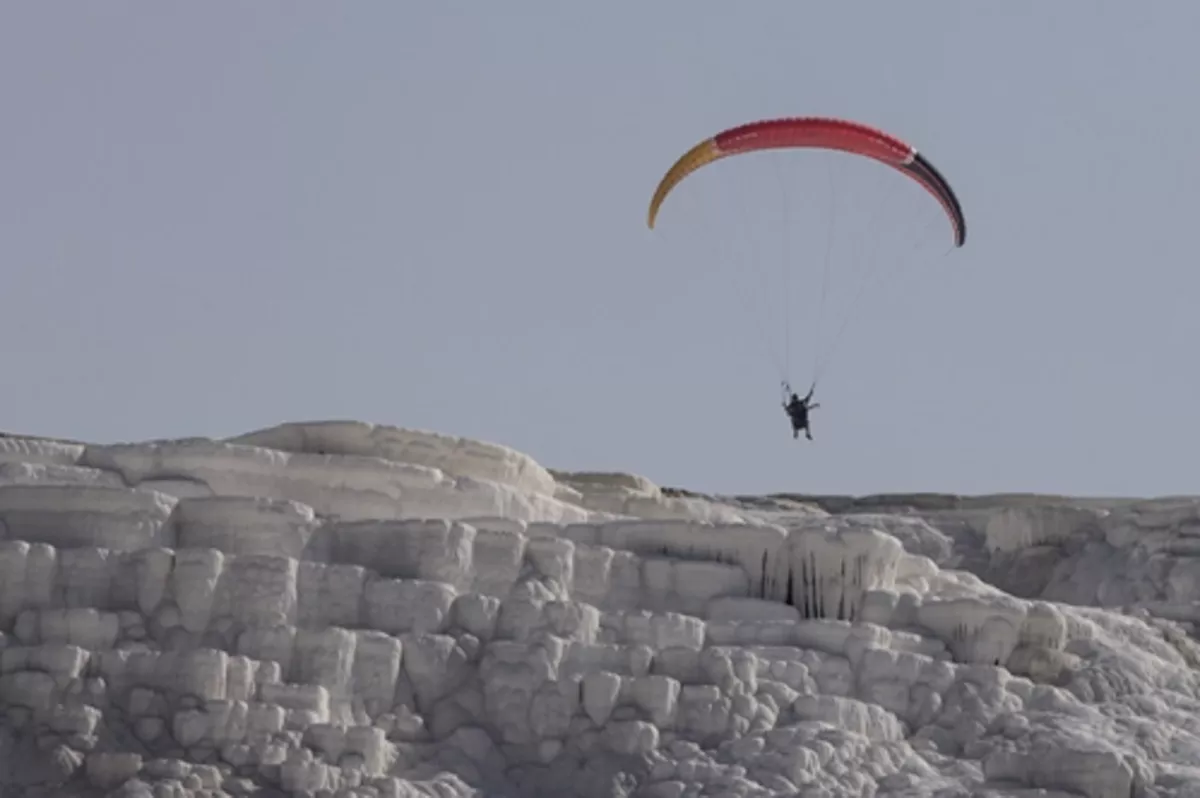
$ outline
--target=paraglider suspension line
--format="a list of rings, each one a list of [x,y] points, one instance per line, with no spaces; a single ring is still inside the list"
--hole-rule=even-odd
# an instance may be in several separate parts
[[[817,325],[813,358],[814,386],[820,366],[821,342],[824,315],[827,296],[835,228],[837,219],[837,204],[836,185],[834,180],[832,163],[826,162],[831,213],[827,233]]]

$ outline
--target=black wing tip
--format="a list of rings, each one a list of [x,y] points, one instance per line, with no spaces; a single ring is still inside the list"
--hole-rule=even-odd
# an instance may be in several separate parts
[[[920,179],[934,189],[938,194],[951,208],[956,228],[955,244],[957,248],[964,245],[966,237],[966,224],[961,205],[956,195],[944,177],[923,154],[917,152],[907,170],[912,172]]]

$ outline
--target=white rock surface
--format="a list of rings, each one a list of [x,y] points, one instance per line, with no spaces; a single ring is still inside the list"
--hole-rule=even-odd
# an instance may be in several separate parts
[[[222,796],[547,796],[679,798],[698,796],[1200,796],[1200,649],[1191,637],[1200,609],[1200,499],[1088,502],[1059,498],[713,499],[669,492],[635,475],[551,472],[513,449],[429,433],[348,422],[287,424],[220,442],[203,438],[104,446],[0,436],[0,793],[17,795]]]

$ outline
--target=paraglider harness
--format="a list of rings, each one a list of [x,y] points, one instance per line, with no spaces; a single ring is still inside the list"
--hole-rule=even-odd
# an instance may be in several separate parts
[[[806,396],[801,398],[796,395],[787,381],[783,381],[781,385],[783,390],[783,406],[790,419],[793,431],[793,438],[799,438],[799,432],[803,430],[807,439],[812,441],[808,414],[810,410],[819,407],[819,403],[810,403],[815,389],[815,380]]]

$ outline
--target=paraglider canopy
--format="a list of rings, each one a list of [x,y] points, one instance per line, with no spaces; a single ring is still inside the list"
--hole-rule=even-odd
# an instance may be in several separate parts
[[[707,164],[732,155],[770,149],[795,148],[816,148],[842,151],[871,158],[888,165],[915,179],[940,202],[952,224],[955,247],[961,247],[965,241],[966,225],[961,206],[949,184],[932,164],[912,146],[882,131],[854,121],[824,117],[793,117],[753,122],[726,130],[697,144],[679,158],[664,175],[655,190],[648,212],[648,227],[653,228],[660,207],[672,189],[691,173]]]

